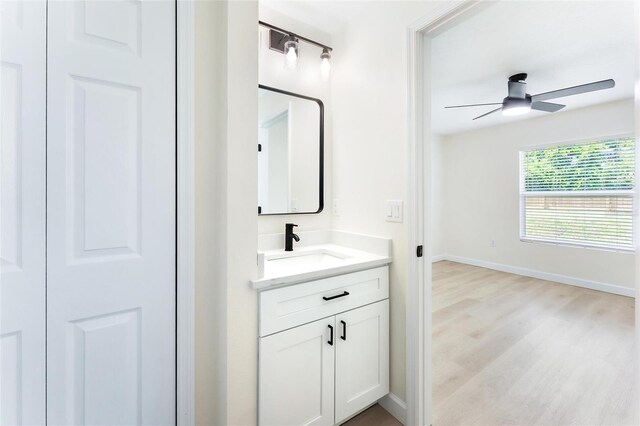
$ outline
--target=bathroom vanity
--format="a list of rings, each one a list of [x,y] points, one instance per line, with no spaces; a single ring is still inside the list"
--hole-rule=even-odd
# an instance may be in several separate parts
[[[259,293],[258,425],[332,425],[341,424],[389,393],[389,286],[390,240],[338,231],[295,232],[295,223],[285,223],[285,234],[259,235],[258,278],[250,283]],[[259,89],[258,196],[258,212],[259,216],[321,213],[323,209],[324,185],[324,106],[320,99],[261,85]]]
[[[391,261],[389,250],[390,240],[332,231],[315,233],[301,234],[302,240],[325,241],[298,248],[292,252],[285,252],[281,249],[268,250],[259,254],[260,278],[252,282],[252,286],[259,291],[259,425],[329,425],[340,424],[389,393],[389,280],[388,265]]]

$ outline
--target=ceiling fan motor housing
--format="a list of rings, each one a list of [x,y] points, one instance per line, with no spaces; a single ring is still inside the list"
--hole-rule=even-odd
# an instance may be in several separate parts
[[[509,96],[503,99],[502,109],[506,109],[521,108],[525,108],[530,109],[532,104],[531,96],[527,95],[523,98],[517,98]]]
[[[526,92],[526,88],[527,86],[525,82],[520,82],[508,81],[508,97],[512,98],[525,99],[527,95]]]
[[[527,79],[528,75],[527,73],[519,73],[509,77],[509,81],[514,82],[523,82]]]
[[[527,86],[525,81],[527,77],[527,73],[519,73],[521,74],[516,74],[510,77],[508,83],[508,96],[503,99],[502,107],[504,115],[510,115],[509,110],[525,112],[531,109],[532,101],[531,96],[526,93],[526,88]]]

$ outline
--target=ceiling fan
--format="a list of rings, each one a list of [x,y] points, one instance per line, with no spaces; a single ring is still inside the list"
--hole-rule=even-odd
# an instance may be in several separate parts
[[[487,116],[501,110],[504,116],[513,116],[525,114],[532,110],[544,111],[553,113],[559,111],[567,105],[545,102],[543,101],[611,88],[615,87],[615,81],[612,79],[604,80],[533,95],[526,93],[526,73],[520,73],[509,77],[508,84],[508,96],[504,98],[501,103],[490,103],[463,105],[448,106],[444,108],[457,108],[496,105],[500,105],[500,107],[474,118],[474,120]]]

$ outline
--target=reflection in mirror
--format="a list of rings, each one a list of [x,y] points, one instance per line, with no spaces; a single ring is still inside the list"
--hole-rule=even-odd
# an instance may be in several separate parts
[[[319,213],[323,207],[323,105],[320,100],[259,85],[259,113],[258,128],[259,133],[258,172],[258,210],[261,215],[276,214]]]

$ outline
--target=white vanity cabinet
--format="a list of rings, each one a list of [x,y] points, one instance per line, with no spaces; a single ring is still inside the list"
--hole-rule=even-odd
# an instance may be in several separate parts
[[[275,289],[262,291],[260,297],[259,390],[259,425],[337,425],[389,393],[389,333],[388,266],[377,268]]]

